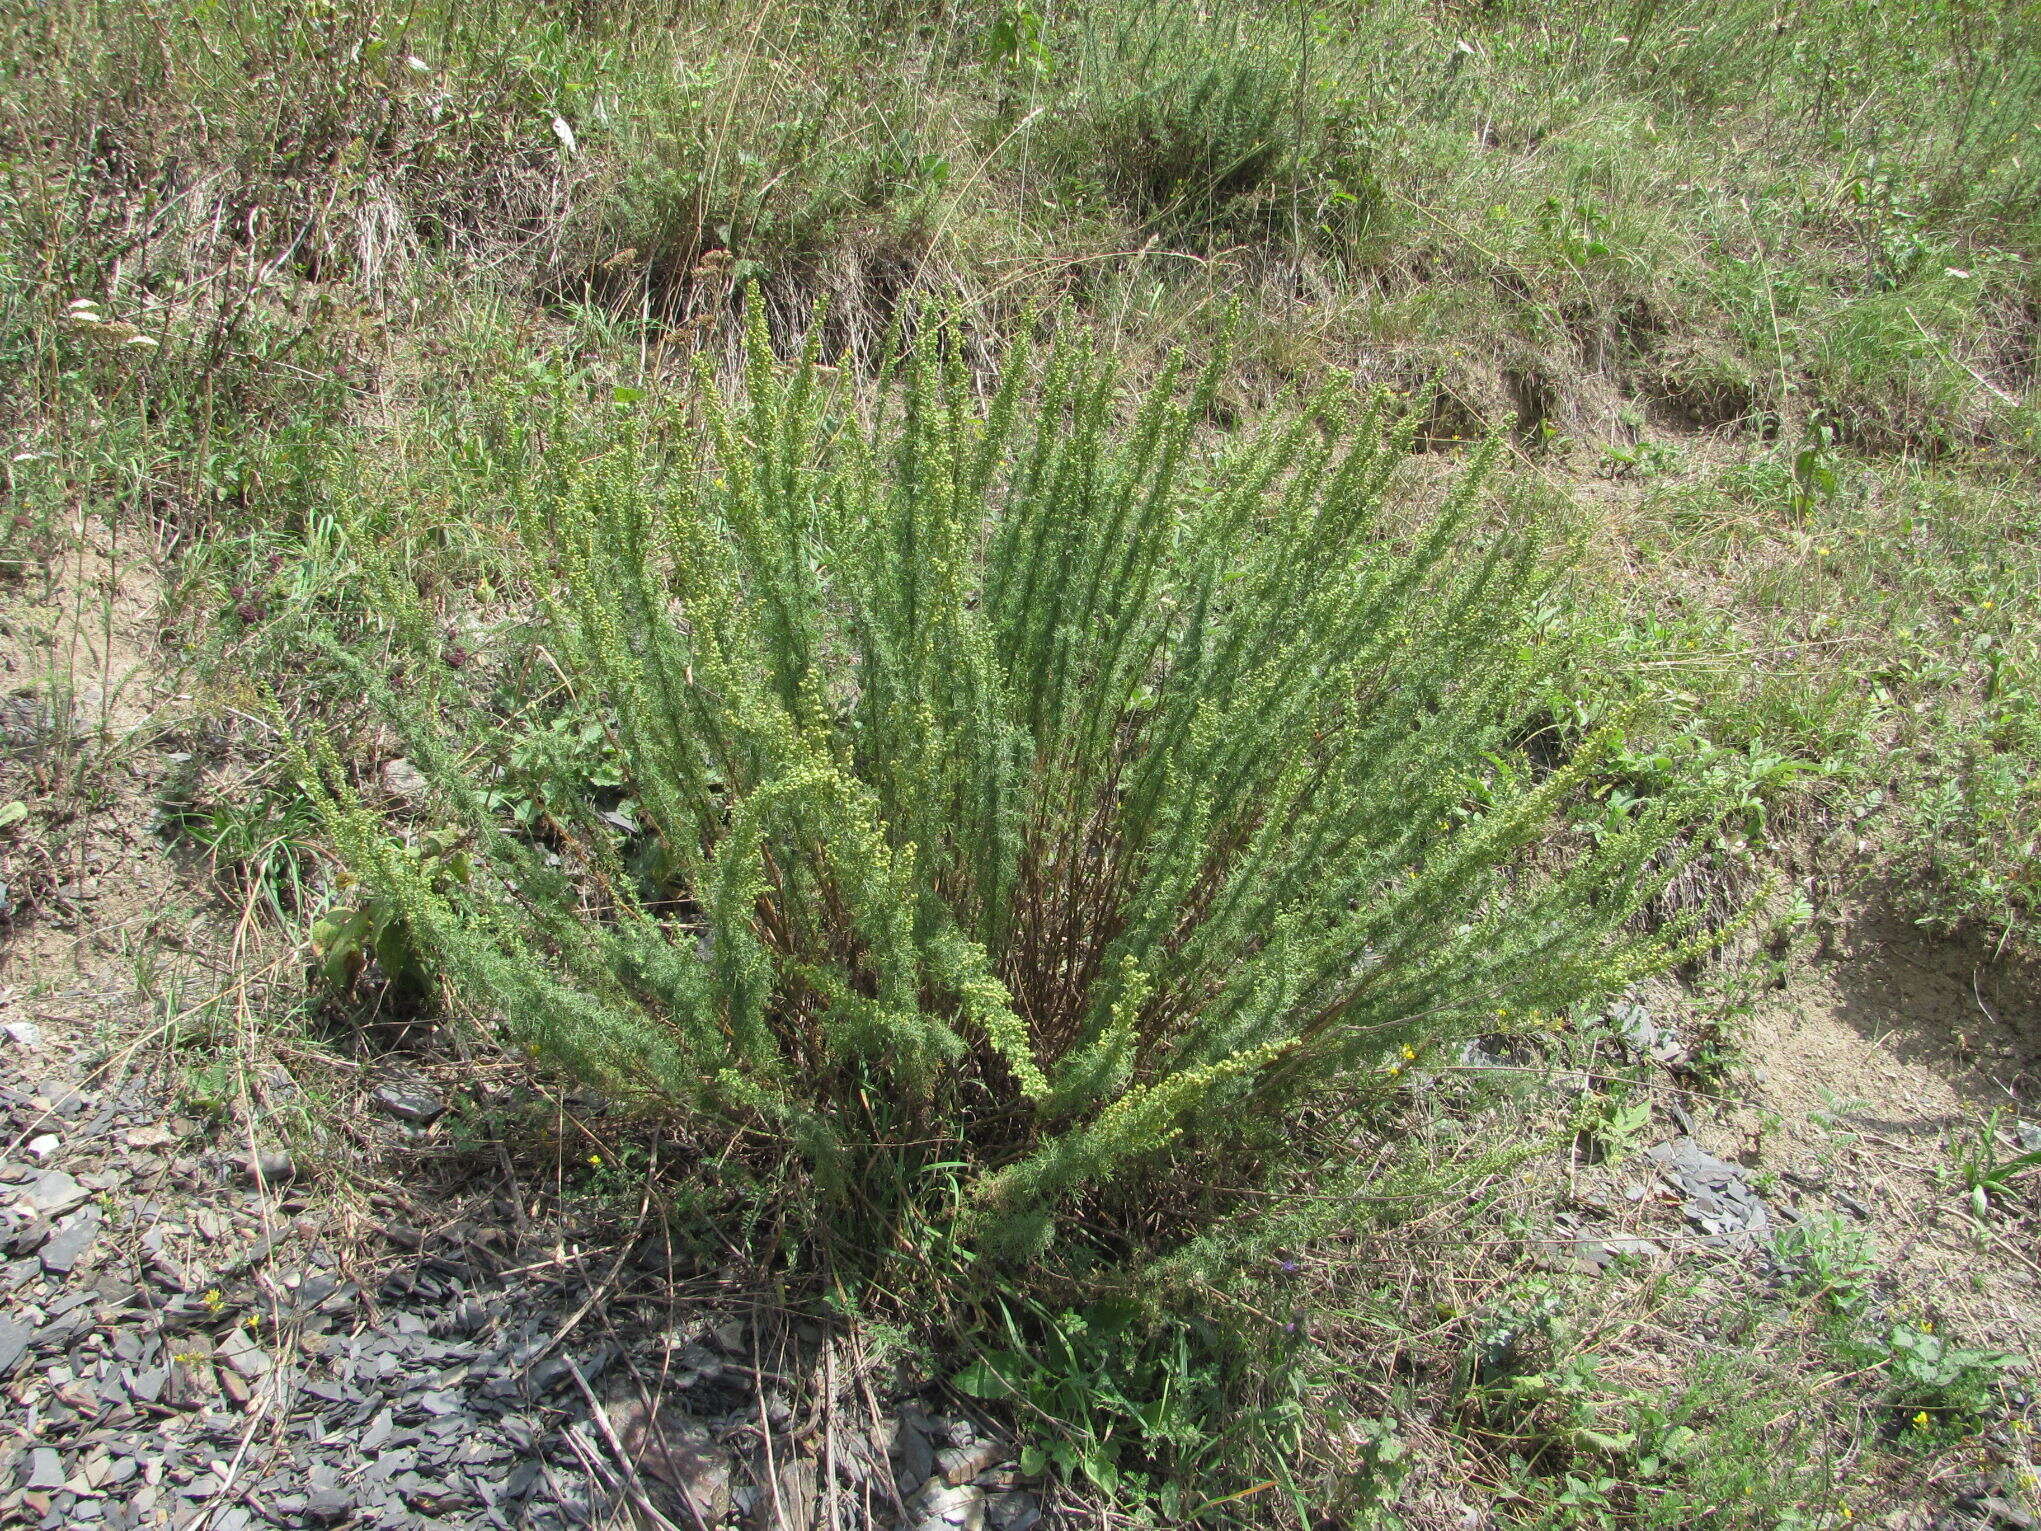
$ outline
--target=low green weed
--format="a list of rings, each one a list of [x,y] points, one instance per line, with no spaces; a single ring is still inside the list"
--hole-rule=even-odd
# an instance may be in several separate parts
[[[2006,1112],[1998,1107],[1951,1145],[1952,1170],[1975,1215],[1983,1221],[2016,1200],[2020,1192],[2015,1184],[2022,1175],[2041,1168],[2041,1149],[2023,1152],[2007,1150]]]
[[[429,992],[434,970],[429,952],[404,900],[372,886],[352,889],[354,900],[327,908],[312,923],[309,940],[318,973],[329,988],[339,995],[353,994],[372,965],[378,978],[400,996],[414,1001]],[[409,841],[386,848],[385,854],[399,860],[420,885],[443,897],[466,887],[474,878],[474,863],[457,832],[428,831]]]
[[[1618,1160],[1633,1152],[1652,1125],[1653,1108],[1649,1096],[1633,1096],[1627,1086],[1616,1084],[1605,1090],[1588,1092],[1576,1107],[1573,1125],[1577,1139],[1592,1161]]]
[[[1074,1312],[996,1307],[986,1328],[1004,1335],[1007,1347],[987,1350],[949,1380],[965,1396],[1008,1407],[1030,1441],[1022,1447],[1021,1471],[1036,1474],[1049,1467],[1073,1482],[1090,1484],[1120,1503],[1172,1518],[1197,1514],[1201,1485],[1226,1482],[1243,1455],[1276,1455],[1297,1426],[1292,1411],[1279,1408],[1246,1414],[1234,1407],[1216,1337],[1206,1326],[1180,1321],[1156,1326],[1128,1305],[1105,1303]]]
[[[1837,1315],[1856,1315],[1869,1308],[1880,1260],[1875,1244],[1865,1230],[1837,1215],[1809,1212],[1774,1232],[1768,1247],[1772,1261],[1794,1294],[1816,1301]]]

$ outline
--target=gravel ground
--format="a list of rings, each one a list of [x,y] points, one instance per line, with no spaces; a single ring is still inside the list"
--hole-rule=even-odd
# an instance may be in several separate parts
[[[677,1277],[667,1248],[635,1234],[577,1239],[551,1221],[540,1235],[502,1185],[434,1186],[429,1198],[376,1197],[365,1228],[283,1154],[237,1152],[220,1124],[173,1113],[159,1080],[56,1048],[33,1022],[14,1022],[0,1041],[7,1151],[0,1170],[0,1376],[9,1418],[0,1441],[0,1524],[231,1531],[267,1526],[412,1528],[744,1525],[781,1528],[874,1525],[1026,1531],[1040,1516],[1005,1447],[977,1423],[911,1398],[879,1402],[820,1329],[764,1307],[736,1271]],[[430,1088],[408,1083],[371,1090],[367,1109],[391,1133],[427,1133],[441,1103]]]

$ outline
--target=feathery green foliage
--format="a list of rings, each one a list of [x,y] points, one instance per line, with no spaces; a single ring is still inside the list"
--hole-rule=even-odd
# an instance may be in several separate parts
[[[975,399],[944,326],[929,324],[869,420],[833,404],[812,351],[792,369],[775,363],[755,304],[747,379],[735,402],[699,374],[709,460],[662,468],[632,429],[559,443],[519,507],[549,642],[580,708],[608,727],[637,817],[626,833],[589,807],[545,844],[506,825],[459,741],[479,736],[456,696],[385,698],[447,813],[474,835],[478,872],[457,888],[435,880],[325,763],[336,835],[366,885],[398,906],[461,1000],[623,1098],[719,1117],[796,1147],[832,1191],[935,1136],[976,1170],[967,1220],[994,1246],[1041,1248],[1059,1204],[1177,1146],[1241,1142],[1353,1084],[1372,1064],[1482,1027],[1492,1012],[1560,1006],[1664,958],[1663,944],[1625,933],[1682,810],[1668,801],[1548,871],[1530,853],[1593,766],[1599,744],[1532,785],[1502,751],[1538,654],[1527,613],[1540,585],[1531,531],[1482,519],[1483,457],[1407,548],[1377,518],[1410,430],[1337,383],[1218,455],[1197,441],[1220,367],[1181,388],[1180,363],[1139,397],[1087,341],[1061,342],[1040,368],[1016,356],[988,400]]]

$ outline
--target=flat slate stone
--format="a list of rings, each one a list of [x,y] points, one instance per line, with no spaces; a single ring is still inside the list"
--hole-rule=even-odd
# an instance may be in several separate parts
[[[269,1372],[273,1364],[270,1358],[249,1336],[245,1330],[238,1327],[229,1332],[216,1346],[215,1355],[243,1377],[251,1381],[259,1380]]]
[[[68,1275],[97,1238],[101,1224],[96,1216],[81,1215],[57,1231],[41,1248],[40,1257],[44,1270],[52,1275]]]
[[[8,1319],[0,1319],[0,1379],[4,1379],[12,1370],[26,1350],[32,1336],[32,1331],[23,1325]]]
[[[46,1217],[54,1218],[74,1209],[90,1199],[92,1193],[64,1170],[50,1169],[43,1172],[30,1187],[26,1199],[33,1210]]]
[[[315,1487],[305,1500],[304,1517],[313,1524],[324,1526],[337,1524],[351,1515],[354,1509],[354,1499],[347,1493],[337,1487]]]
[[[379,1108],[403,1121],[423,1125],[437,1119],[445,1110],[444,1103],[431,1091],[422,1087],[387,1084],[376,1087],[370,1098]]]

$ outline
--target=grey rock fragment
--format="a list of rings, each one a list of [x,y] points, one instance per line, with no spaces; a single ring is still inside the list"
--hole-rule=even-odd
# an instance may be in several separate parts
[[[354,1501],[348,1493],[336,1487],[315,1487],[307,1497],[303,1514],[308,1523],[320,1526],[336,1525],[347,1518],[354,1511]]]
[[[246,1173],[250,1182],[257,1185],[284,1184],[297,1176],[297,1167],[290,1154],[278,1151],[258,1155],[248,1162]]]
[[[1617,1035],[1635,1052],[1669,1065],[1685,1059],[1686,1050],[1672,1030],[1659,1024],[1644,1006],[1633,998],[1627,997],[1614,1002],[1605,1013]]]
[[[44,1171],[30,1187],[25,1199],[32,1210],[46,1217],[54,1218],[74,1209],[90,1199],[92,1193],[64,1170],[50,1169]]]
[[[385,762],[380,768],[378,774],[380,783],[385,791],[398,798],[411,799],[423,796],[428,789],[428,780],[407,758],[398,757]]]
[[[1528,1252],[1533,1263],[1542,1269],[1558,1273],[1598,1273],[1613,1264],[1613,1254],[1602,1241],[1584,1233],[1574,1233],[1556,1240],[1535,1242],[1528,1246]]]
[[[39,1048],[43,1040],[41,1030],[35,1023],[28,1021],[16,1021],[0,1026],[0,1031],[12,1045],[25,1049]]]
[[[935,1463],[945,1482],[953,1486],[965,1484],[996,1464],[1006,1453],[1006,1447],[992,1440],[946,1448],[936,1454]]]
[[[235,1327],[216,1345],[215,1356],[247,1380],[256,1381],[267,1375],[273,1363],[270,1358],[243,1329]]]
[[[380,1109],[401,1120],[419,1125],[425,1125],[437,1119],[445,1110],[444,1104],[434,1092],[420,1085],[384,1084],[375,1088],[371,1098]]]
[[[2005,1497],[1996,1495],[1987,1495],[1974,1500],[1974,1509],[1986,1518],[1984,1524],[1994,1528],[2005,1528],[2009,1531],[2032,1531],[2041,1526],[2041,1519],[2033,1512]]]
[[[894,1462],[895,1480],[903,1494],[912,1494],[928,1481],[935,1469],[934,1451],[920,1425],[917,1414],[904,1411],[897,1418],[889,1452]]]
[[[0,1380],[4,1380],[13,1369],[26,1350],[32,1334],[27,1327],[9,1319],[0,1319]]]
[[[1605,1246],[1615,1255],[1630,1256],[1644,1258],[1655,1257],[1664,1253],[1661,1247],[1649,1238],[1627,1235],[1613,1235],[1604,1240]]]
[[[1006,1491],[989,1494],[985,1505],[987,1518],[996,1531],[1030,1531],[1041,1518],[1041,1510],[1034,1495],[1018,1491]]]
[[[774,1477],[773,1490],[766,1498],[767,1512],[763,1518],[764,1531],[807,1531],[815,1524],[818,1496],[817,1472],[813,1460],[795,1457],[781,1463]]]
[[[612,1424],[623,1447],[637,1469],[681,1491],[702,1523],[714,1524],[728,1512],[732,1501],[734,1464],[728,1452],[715,1443],[705,1425],[672,1409],[650,1414],[641,1403],[627,1402],[612,1409]],[[523,1421],[504,1420],[504,1435],[522,1450],[530,1448],[529,1426]]]
[[[906,1501],[907,1525],[911,1531],[980,1531],[986,1520],[986,1493],[973,1485],[953,1486],[934,1480]]]
[[[66,1480],[60,1455],[56,1450],[45,1447],[32,1450],[29,1455],[28,1470],[23,1485],[27,1489],[54,1490],[62,1488]]]
[[[53,1276],[68,1275],[97,1238],[100,1225],[96,1215],[81,1214],[57,1230],[41,1249],[40,1258],[44,1271]]]

